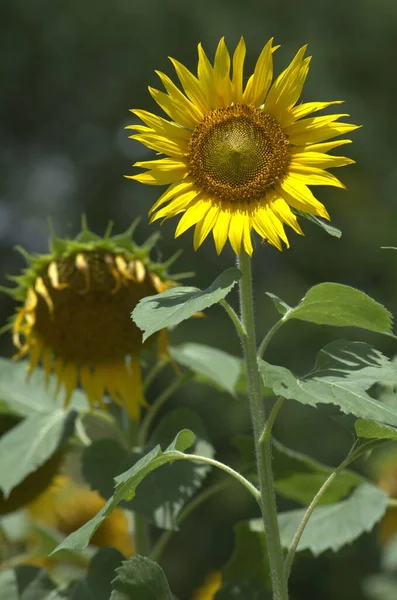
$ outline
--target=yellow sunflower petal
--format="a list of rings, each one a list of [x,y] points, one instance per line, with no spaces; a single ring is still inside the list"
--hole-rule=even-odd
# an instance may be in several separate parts
[[[297,234],[303,235],[303,232],[299,224],[296,216],[292,212],[286,201],[281,197],[275,197],[270,203],[271,208],[278,218],[286,224],[290,226]]]
[[[181,84],[186,94],[195,105],[199,106],[203,114],[207,113],[210,108],[206,95],[200,82],[187,68],[178,61],[170,57],[170,59],[174,67]]]
[[[243,235],[243,244],[245,252],[250,256],[252,256],[253,250],[251,234],[252,224],[252,220],[249,215],[246,215],[245,218],[244,222]]]
[[[232,84],[230,78],[230,57],[224,38],[221,38],[216,51],[214,63],[214,76],[216,89],[217,91],[219,106],[229,106],[232,101]]]
[[[341,122],[335,122],[340,118],[350,116],[346,114],[337,114],[335,115],[329,115],[318,117],[312,117],[298,121],[286,127],[285,131],[290,138],[290,142],[295,145],[301,145],[317,143],[345,134],[358,128],[359,126],[353,124]]]
[[[233,94],[234,102],[237,104],[242,103],[243,87],[243,75],[244,63],[246,52],[246,47],[245,42],[242,36],[235,50],[233,57],[233,73],[232,80]]]
[[[179,182],[185,178],[188,174],[190,170],[186,168],[178,170],[161,171],[153,170],[142,173],[136,175],[128,176],[124,176],[128,179],[133,179],[141,183],[144,183],[150,185],[164,185]]]
[[[243,94],[243,104],[251,104],[258,107],[263,103],[271,83],[273,75],[273,66],[272,53],[274,49],[272,48],[273,38],[271,38],[264,47],[257,61],[253,74],[249,79]]]
[[[183,194],[178,195],[172,202],[158,211],[157,213],[153,215],[150,222],[153,222],[159,219],[164,218],[166,219],[175,216],[181,212],[186,210],[189,205],[194,198],[199,194],[199,190],[197,188],[187,192]]]
[[[183,108],[183,112],[190,118],[193,123],[197,123],[201,121],[203,117],[203,113],[198,106],[191,102],[178,88],[168,76],[163,73],[159,71],[155,71],[158,76],[163,84],[165,89],[172,101],[176,103]]]
[[[195,251],[200,247],[214,226],[218,215],[220,210],[219,206],[215,205],[210,208],[202,220],[196,224],[194,235],[194,239],[193,241]]]
[[[179,139],[189,140],[191,133],[189,130],[175,123],[170,122],[163,118],[144,110],[136,110],[134,109],[130,111],[143,121],[146,125],[159,135]],[[137,125],[130,125],[125,128],[128,129],[135,129]]]
[[[215,80],[214,75],[213,68],[200,43],[198,46],[198,78],[203,88],[205,94],[206,100],[210,108],[214,108],[218,107],[218,100],[216,90]]]
[[[144,133],[146,134],[138,134],[130,136],[130,138],[139,141],[152,150],[165,154],[171,157],[181,158],[187,155],[188,150],[187,143],[183,140],[176,140],[174,141],[168,138],[160,136],[156,134]]]
[[[253,216],[253,227],[261,237],[265,239],[280,250],[282,250],[282,246],[278,232],[275,226],[271,210],[269,213],[269,207],[266,205],[256,210]]]
[[[293,185],[295,181],[300,181],[308,185],[328,185],[344,189],[347,188],[336,176],[322,169],[302,165],[292,164],[291,163],[288,178]]]
[[[324,109],[332,105],[341,104],[345,101],[331,101],[329,102],[311,102],[303,103],[299,105],[292,108],[290,112],[293,120],[297,120],[305,117],[310,114]]]
[[[340,167],[355,163],[355,161],[347,157],[330,155],[325,153],[307,151],[299,153],[294,152],[292,155],[291,166],[300,165],[310,167],[325,168],[323,169]]]
[[[165,171],[179,170],[187,167],[187,163],[182,160],[178,160],[169,158],[163,158],[154,160],[146,161],[135,162],[133,166],[137,167],[151,169],[156,170],[162,172],[162,171],[167,172]]]
[[[306,51],[307,47],[306,45],[299,50],[290,64],[277,78],[270,89],[264,105],[264,110],[271,115],[277,118],[294,105],[297,101],[300,95],[302,87],[308,71],[309,62],[307,58],[303,62],[303,57]]]
[[[348,139],[341,139],[328,142],[311,144],[299,146],[294,146],[291,150],[291,154],[293,155],[300,152],[318,152],[325,153],[343,145],[352,143],[352,140]]]
[[[169,95],[149,86],[149,92],[155,101],[171,119],[180,125],[189,129],[193,129],[197,122],[196,118],[192,118],[189,112],[186,112],[183,105]]]
[[[216,251],[219,256],[223,249],[228,238],[230,221],[231,219],[231,211],[229,210],[222,209],[219,213],[215,224],[213,228],[213,235]]]
[[[238,211],[234,210],[231,214],[231,217],[229,225],[229,233],[228,235],[230,243],[233,249],[237,256],[240,254],[241,245],[243,236],[245,219],[244,218],[244,212],[239,210]]]
[[[178,194],[184,193],[193,188],[195,184],[193,180],[186,180],[181,182],[172,184],[160,197],[151,208],[149,211],[149,215],[153,214],[158,208]]]
[[[175,233],[175,238],[179,237],[183,233],[192,226],[195,225],[204,218],[210,208],[211,208],[212,204],[211,200],[207,199],[208,198],[203,199],[200,197],[188,208],[179,221]]]
[[[329,215],[325,208],[314,196],[310,189],[302,181],[292,180],[289,178],[285,178],[279,185],[277,190],[290,206],[299,210],[322,217],[330,221]]]

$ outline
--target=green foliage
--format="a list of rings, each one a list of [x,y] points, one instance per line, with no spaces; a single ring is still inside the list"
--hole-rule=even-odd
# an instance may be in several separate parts
[[[295,209],[294,212],[300,217],[305,218],[324,230],[328,234],[333,237],[340,239],[342,236],[342,232],[336,227],[330,224],[329,222],[318,217]]]
[[[119,505],[122,500],[130,501],[134,498],[137,488],[147,475],[156,469],[166,464],[174,461],[188,458],[184,451],[193,444],[195,437],[191,431],[187,430],[182,430],[164,452],[158,444],[157,446],[133,465],[130,469],[115,478],[115,488],[114,493],[109,499],[105,506],[98,512],[96,516],[86,523],[79,529],[71,534],[59,545],[55,551],[63,549],[84,550],[87,546],[92,536],[104,519]]]
[[[184,505],[201,486],[211,466],[200,463],[184,461],[177,462],[167,464],[149,473],[139,486],[133,500],[123,505],[136,512],[143,515],[160,528],[175,529],[177,516]],[[135,452],[130,452],[114,439],[100,439],[85,448],[82,457],[82,466],[84,478],[91,488],[98,491],[106,500],[113,495],[114,480],[117,475],[132,467],[143,455]],[[195,440],[195,451],[201,455],[212,456],[212,446],[203,440],[206,436],[202,421],[194,412],[186,408],[171,411],[163,418],[151,436],[151,445],[160,444],[164,447],[170,444],[183,424],[195,431],[200,438]]]
[[[352,542],[365,532],[371,531],[374,526],[383,516],[388,505],[387,495],[379,488],[368,483],[364,483],[353,491],[349,498],[340,502],[315,508],[299,542],[298,551],[309,549],[316,556],[329,549],[337,551],[343,546]],[[305,509],[299,509],[279,514],[279,524],[282,546],[288,548],[305,513]],[[255,524],[260,528],[261,524]]]
[[[386,308],[359,290],[345,285],[334,283],[322,283],[311,288],[299,304],[284,314],[284,321],[296,319],[322,325],[357,327],[380,333],[392,335],[392,316]]]
[[[309,505],[314,496],[335,468],[324,465],[304,454],[288,448],[273,438],[272,449],[272,466],[274,475],[276,492],[280,495],[305,505]],[[351,470],[345,469],[338,474],[321,498],[320,504],[330,504],[343,498],[355,488],[365,482],[364,478]],[[241,436],[235,439],[235,444],[244,460],[243,468],[255,473],[255,457],[253,438]]]
[[[251,581],[234,580],[225,583],[225,585],[215,594],[215,600],[271,600],[271,593],[265,591],[260,583]]]
[[[117,575],[112,584],[113,590],[109,600],[175,600],[172,594],[165,576],[160,566],[149,559],[141,556],[136,556],[123,563],[117,570]]]
[[[395,600],[397,587],[397,577],[386,574],[377,574],[366,579],[363,586],[368,600]]]
[[[237,394],[237,387],[244,368],[241,359],[231,355],[221,350],[210,347],[205,345],[193,343],[188,343],[175,347],[171,348],[170,352],[173,359],[178,363],[188,368],[196,375],[195,379],[200,382],[208,383],[233,395]]]
[[[89,564],[87,572],[84,578],[70,586],[68,592],[68,600],[109,600],[112,592],[112,582],[115,577],[117,569],[121,566],[124,556],[119,552],[113,548],[101,548],[93,557]]]
[[[55,585],[50,579],[45,571],[36,567],[26,566],[18,566],[17,568],[4,570],[0,572],[0,597],[5,600],[60,600],[68,598],[66,592],[56,589]]]
[[[193,315],[217,303],[227,295],[240,278],[241,273],[237,268],[231,267],[220,274],[208,288],[203,291],[193,287],[174,287],[162,293],[142,299],[133,311],[131,316],[138,327],[144,332],[143,337],[143,342],[154,333],[164,328],[172,327],[187,319]]]
[[[6,495],[30,474],[49,459],[54,453],[73,434],[76,412],[56,409],[50,412],[41,412],[24,419],[0,438],[0,486]]]
[[[357,342],[346,342],[338,341],[330,344],[320,351],[313,371],[303,378],[298,378],[288,369],[260,361],[260,368],[265,385],[271,387],[276,395],[315,407],[320,403],[337,405],[345,414],[352,414],[361,419],[380,422],[388,425],[397,426],[397,408],[393,408],[375,400],[367,392],[374,384],[383,379],[397,380],[397,372],[396,365],[391,362],[378,351],[365,343]]]
[[[261,583],[264,588],[269,586],[269,569],[266,560],[266,543],[262,532],[252,531],[248,522],[241,522],[234,527],[235,535],[235,549],[233,554],[222,570],[222,580],[226,582],[239,580],[247,582]]]
[[[355,431],[358,438],[374,439],[397,440],[397,429],[383,425],[381,425],[375,422],[370,422],[359,419],[355,422]]]

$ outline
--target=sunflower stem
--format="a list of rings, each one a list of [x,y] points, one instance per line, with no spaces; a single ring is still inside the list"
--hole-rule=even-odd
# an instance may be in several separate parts
[[[251,269],[251,258],[242,250],[238,260],[238,266],[242,273],[242,277],[239,281],[241,321],[246,333],[242,338],[242,342],[245,362],[252,423],[253,429],[261,500],[260,503],[266,541],[273,595],[273,600],[288,600],[288,587],[284,572],[284,562],[278,525],[273,475],[271,461],[271,436],[266,436],[261,440],[262,433],[266,424],[266,415],[262,390],[262,382],[258,366],[253,303],[253,295]]]

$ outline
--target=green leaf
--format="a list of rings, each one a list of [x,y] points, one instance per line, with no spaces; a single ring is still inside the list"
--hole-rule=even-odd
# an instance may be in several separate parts
[[[396,380],[397,374],[396,366],[380,353],[370,346],[359,342],[333,342],[320,351],[314,370],[307,376],[303,378],[298,378],[288,369],[260,361],[260,369],[265,385],[271,387],[276,395],[315,407],[320,403],[337,405],[345,414],[352,414],[361,419],[379,422],[397,427],[397,410],[373,399],[367,392],[375,383],[385,377]]]
[[[274,294],[269,292],[265,292],[267,296],[271,298],[277,311],[283,316],[287,314],[292,308],[286,303],[284,301]]]
[[[69,600],[109,600],[112,593],[112,583],[120,566],[125,558],[122,554],[113,548],[101,548],[94,556],[89,564],[86,576],[72,587],[68,595]]]
[[[113,590],[110,599],[111,600],[175,600],[174,599],[163,571],[158,564],[143,556],[136,556],[123,563],[117,570],[117,576],[112,583]]]
[[[294,209],[294,213],[303,218],[305,218],[315,224],[321,228],[327,233],[333,237],[340,238],[342,237],[342,231],[329,223],[329,222],[318,217],[305,212]]]
[[[60,446],[64,444],[73,432],[76,412],[57,409],[47,413],[39,413],[23,420],[0,438],[0,486],[6,496],[7,494],[30,474],[49,459]]]
[[[50,377],[50,382],[48,386],[45,385],[45,375],[43,369],[37,367],[31,376],[27,379],[28,366],[26,361],[16,361],[0,358],[0,402],[5,404],[10,411],[23,416],[30,416],[40,413],[46,413],[59,407],[64,403],[62,399],[56,401],[56,382],[54,377]],[[87,408],[87,401],[83,393],[77,390],[73,394],[71,406],[75,408],[83,407]]]
[[[384,334],[393,335],[392,328],[392,317],[390,313],[385,307],[357,289],[345,285],[334,283],[322,283],[311,288],[297,307],[293,308],[284,316],[284,320],[296,319],[322,325],[357,327]]]
[[[234,527],[235,535],[235,549],[233,554],[229,560],[222,569],[222,580],[226,582],[240,579],[246,581],[254,581],[261,582],[264,587],[268,586],[270,582],[269,575],[269,568],[267,563],[264,559],[267,555],[265,538],[262,532],[252,531],[248,522],[240,522]]]
[[[168,464],[150,473],[140,485],[133,500],[126,504],[127,508],[144,515],[159,528],[172,529],[176,528],[176,519],[181,509],[185,504],[201,486],[211,467],[202,463],[183,461],[178,461],[172,464]],[[109,439],[99,439],[83,450],[82,461],[83,476],[92,489],[97,490],[107,500],[113,493],[113,481],[118,474],[133,466],[141,456],[136,453],[129,452],[115,440]],[[166,414],[152,434],[150,441],[153,447],[157,442],[163,447],[169,445],[183,425],[194,431],[201,439],[195,441],[195,453],[213,457],[213,447],[205,441],[206,435],[205,428],[202,421],[195,412],[187,408],[180,408]]]
[[[288,448],[273,438],[272,451],[272,463],[275,481],[275,488],[278,494],[305,505],[309,505],[317,492],[335,468],[324,465],[304,454]],[[321,499],[320,504],[329,504],[341,499],[348,495],[353,489],[366,481],[363,477],[350,470],[346,469],[339,473]],[[256,470],[254,446],[252,437],[240,437],[235,439],[235,443],[244,459],[244,469]]]
[[[119,504],[123,500],[128,501],[132,500],[136,493],[137,488],[147,475],[156,469],[168,463],[171,463],[176,460],[187,459],[188,455],[183,452],[194,443],[195,436],[190,430],[182,430],[164,452],[159,445],[154,448],[125,472],[115,478],[115,491],[106,504],[91,520],[86,523],[79,529],[70,535],[58,546],[54,552],[64,549],[69,549],[82,551],[86,548],[92,536],[103,521]]]
[[[358,438],[378,439],[393,440],[397,440],[397,429],[390,427],[385,426],[375,422],[370,422],[359,419],[355,422],[355,430]]]
[[[298,551],[309,550],[316,556],[329,549],[336,552],[343,546],[352,542],[365,532],[371,531],[375,524],[383,517],[388,505],[388,498],[385,492],[373,485],[365,483],[355,489],[349,498],[338,503],[317,507],[309,519],[298,546]],[[283,547],[288,548],[305,513],[305,509],[299,509],[279,514],[279,524],[281,540]]]
[[[210,286],[204,291],[194,287],[175,287],[159,294],[143,298],[138,304],[132,313],[132,318],[138,327],[144,332],[143,337],[143,342],[154,333],[162,329],[174,326],[195,314],[217,303],[226,296],[241,277],[241,273],[236,267],[231,267],[220,274]]]
[[[196,379],[201,382],[208,383],[235,396],[238,382],[243,371],[243,365],[242,360],[223,351],[206,345],[191,343],[187,343],[170,349],[171,355],[176,362],[188,368],[196,374]]]
[[[56,590],[55,584],[50,580],[47,573],[42,569],[30,566],[19,566],[13,569],[8,569],[0,572],[0,598],[7,600],[59,600],[67,598],[63,592]]]

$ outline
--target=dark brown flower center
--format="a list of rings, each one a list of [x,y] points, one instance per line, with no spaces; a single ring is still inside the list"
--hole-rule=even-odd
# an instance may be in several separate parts
[[[268,189],[273,187],[286,172],[290,161],[290,146],[289,139],[275,119],[260,109],[248,106],[235,105],[230,107],[213,110],[193,131],[189,144],[189,161],[193,178],[204,191],[221,199],[233,202],[247,201],[264,197]]]

